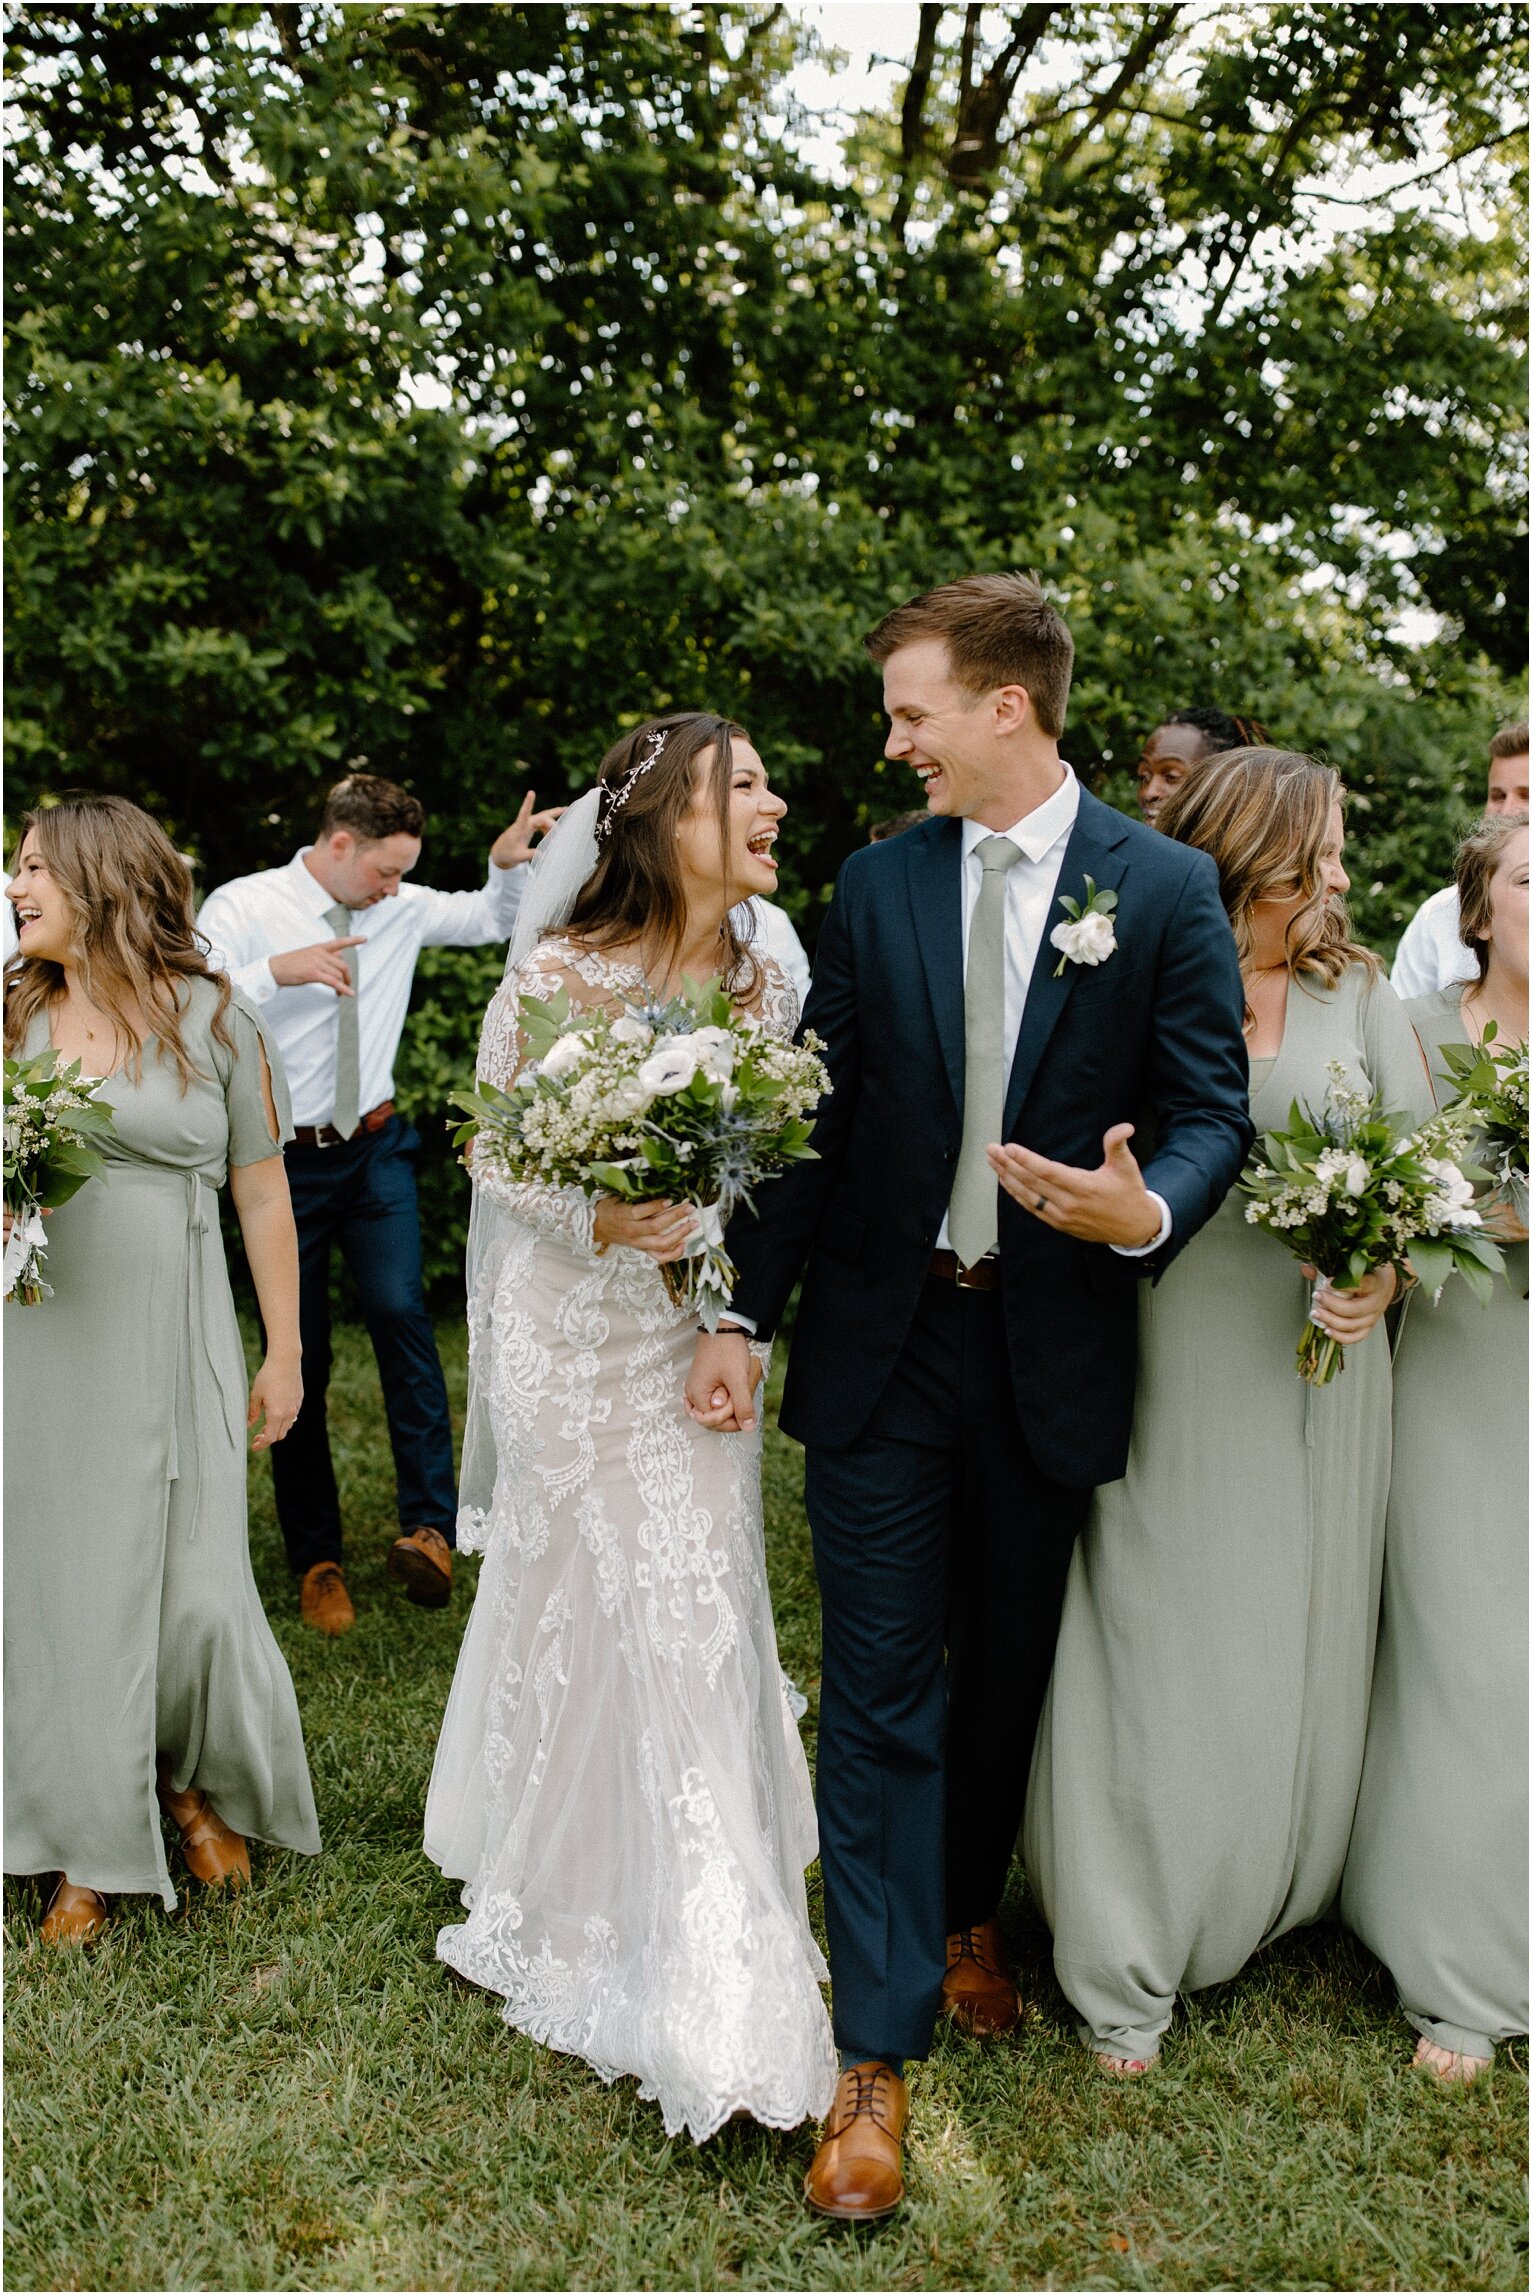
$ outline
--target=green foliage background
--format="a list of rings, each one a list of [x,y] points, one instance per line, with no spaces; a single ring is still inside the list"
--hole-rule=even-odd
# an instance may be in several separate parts
[[[99,5],[10,8],[8,757],[13,805],[72,783],[122,790],[151,808],[214,881],[286,857],[309,830],[324,785],[357,762],[408,782],[428,806],[427,879],[469,884],[529,778],[546,801],[583,786],[614,732],[660,706],[702,701],[744,718],[791,803],[784,896],[810,939],[843,853],[909,793],[889,771],[859,633],[897,597],[979,567],[1035,569],[1066,607],[1080,649],[1068,753],[1114,799],[1142,734],[1169,707],[1206,702],[1259,716],[1280,740],[1329,754],[1352,787],[1358,919],[1381,948],[1441,873],[1480,784],[1487,735],[1525,691],[1523,14],[1513,6],[924,8],[899,115],[858,120],[833,174],[807,160],[790,72],[814,37],[782,8]],[[399,1088],[431,1144],[423,1173],[434,1275],[456,1270],[461,1199],[439,1115],[466,1068],[498,953],[447,953],[423,961]]]

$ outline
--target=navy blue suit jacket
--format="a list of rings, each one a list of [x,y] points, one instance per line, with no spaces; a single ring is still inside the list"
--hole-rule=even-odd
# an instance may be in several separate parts
[[[1109,1126],[1131,1120],[1145,1180],[1171,1207],[1172,1237],[1150,1260],[1133,1260],[1053,1231],[999,1193],[999,1254],[1011,1372],[1023,1433],[1040,1470],[1066,1486],[1091,1487],[1126,1471],[1135,1381],[1138,1276],[1157,1276],[1219,1206],[1251,1145],[1241,976],[1211,857],[1120,816],[1083,791],[1056,889],[1082,901],[1085,875],[1117,891],[1115,954],[1096,968],[1058,962],[1046,936],[1067,912],[1055,901],[1025,1004],[1005,1104],[1004,1137],[1066,1164],[1095,1168]],[[853,1444],[871,1417],[909,1331],[949,1199],[963,1129],[964,1047],[960,823],[936,817],[897,837],[855,852],[841,871],[820,937],[804,1023],[824,1041],[832,1086],[813,1133],[818,1158],[767,1184],[729,1227],[729,1247],[740,1271],[733,1304],[769,1336],[807,1262],[781,1414],[783,1430],[807,1445],[837,1451]]]

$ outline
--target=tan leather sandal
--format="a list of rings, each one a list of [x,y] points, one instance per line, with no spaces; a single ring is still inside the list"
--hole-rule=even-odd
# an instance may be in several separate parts
[[[162,1770],[158,1783],[158,1799],[166,1814],[179,1829],[181,1853],[193,1877],[210,1886],[247,1884],[252,1876],[248,1848],[244,1838],[232,1830],[216,1812],[205,1793],[192,1788],[178,1793],[170,1789]]]
[[[41,1940],[51,1945],[70,1943],[84,1944],[94,1941],[108,1925],[108,1910],[103,1896],[93,1889],[76,1885],[61,1876],[40,1928]]]

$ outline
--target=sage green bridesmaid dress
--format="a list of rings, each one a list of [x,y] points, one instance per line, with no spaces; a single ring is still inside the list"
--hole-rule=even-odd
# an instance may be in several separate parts
[[[1390,1456],[1390,1360],[1384,1327],[1346,1353],[1344,1370],[1326,1388],[1309,1387],[1294,1369],[1311,1290],[1285,1246],[1245,1220],[1246,1199],[1235,1191],[1155,1286],[1141,1286],[1139,1376],[1127,1475],[1099,1491],[1072,1563],[1050,1688],[1036,1745],[1023,1836],[1028,1877],[1054,1935],[1056,1973],[1091,2045],[1126,2060],[1154,2057],[1179,1993],[1232,1977],[1262,1944],[1327,1912],[1339,1887],[1360,1776],[1373,1658]],[[1331,991],[1315,980],[1290,983],[1280,1053],[1252,1064],[1251,1110],[1259,1131],[1285,1126],[1294,1097],[1321,1106],[1335,1061],[1352,1084],[1416,1114],[1431,1104],[1415,1035],[1389,985],[1358,964]]]
[[[36,1306],[5,1304],[4,1866],[12,1874],[60,1873],[97,1891],[152,1894],[174,1907],[156,1796],[156,1755],[169,1755],[173,1788],[199,1787],[237,1833],[314,1854],[320,1843],[295,1694],[254,1585],[247,1543],[247,1379],[219,1226],[217,1195],[229,1168],[278,1156],[261,1089],[263,1044],[283,1138],[291,1134],[284,1076],[255,1010],[235,996],[226,1016],[232,1051],[213,1037],[214,985],[188,983],[182,1033],[198,1075],[183,1094],[175,1061],[150,1039],[137,1082],[122,1068],[102,1088],[117,1121],[105,1171],[50,1217],[44,1276],[54,1295]],[[47,1022],[38,1019],[26,1051],[46,1049]]]
[[[1377,1661],[1360,1795],[1341,1899],[1343,1918],[1390,1969],[1405,2014],[1415,2029],[1445,2049],[1490,2058],[1497,2041],[1528,2030],[1528,1249],[1507,1246],[1507,1279],[1483,1308],[1458,1278],[1445,1285],[1436,1304],[1419,1291],[1408,1301],[1396,1351],[1393,1465]],[[1443,1043],[1468,1041],[1459,984],[1406,1006],[1438,1080]],[[1443,1102],[1454,1095],[1448,1080],[1437,1084]]]

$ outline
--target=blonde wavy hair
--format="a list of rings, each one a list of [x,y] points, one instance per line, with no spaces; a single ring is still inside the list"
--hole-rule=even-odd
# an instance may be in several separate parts
[[[1333,806],[1346,800],[1338,772],[1303,754],[1269,747],[1248,747],[1219,753],[1193,768],[1160,810],[1160,831],[1210,853],[1218,867],[1222,899],[1232,927],[1243,972],[1249,972],[1253,959],[1253,910],[1259,901],[1303,895],[1304,905],[1288,923],[1286,956],[1290,973],[1335,987],[1350,967],[1359,963],[1375,974],[1381,969],[1375,956],[1352,938],[1345,902],[1324,889],[1320,868]]]
[[[195,930],[191,873],[162,830],[139,807],[120,797],[73,793],[24,817],[16,851],[29,832],[70,909],[81,983],[92,1004],[108,1016],[129,1046],[126,1065],[136,1081],[141,1074],[143,1045],[152,1036],[175,1058],[183,1093],[198,1071],[187,1053],[182,1029],[191,979],[210,979],[218,989],[213,1035],[232,1050],[225,1017],[232,989],[226,974],[215,971]],[[18,1051],[36,1014],[49,1011],[66,993],[63,965],[18,954],[6,965],[4,1044],[8,1055]]]
[[[1489,816],[1459,844],[1455,861],[1455,875],[1459,898],[1459,931],[1462,942],[1476,958],[1481,983],[1487,975],[1489,962],[1489,938],[1493,924],[1492,883],[1511,838],[1528,827],[1529,817],[1526,811]]]

